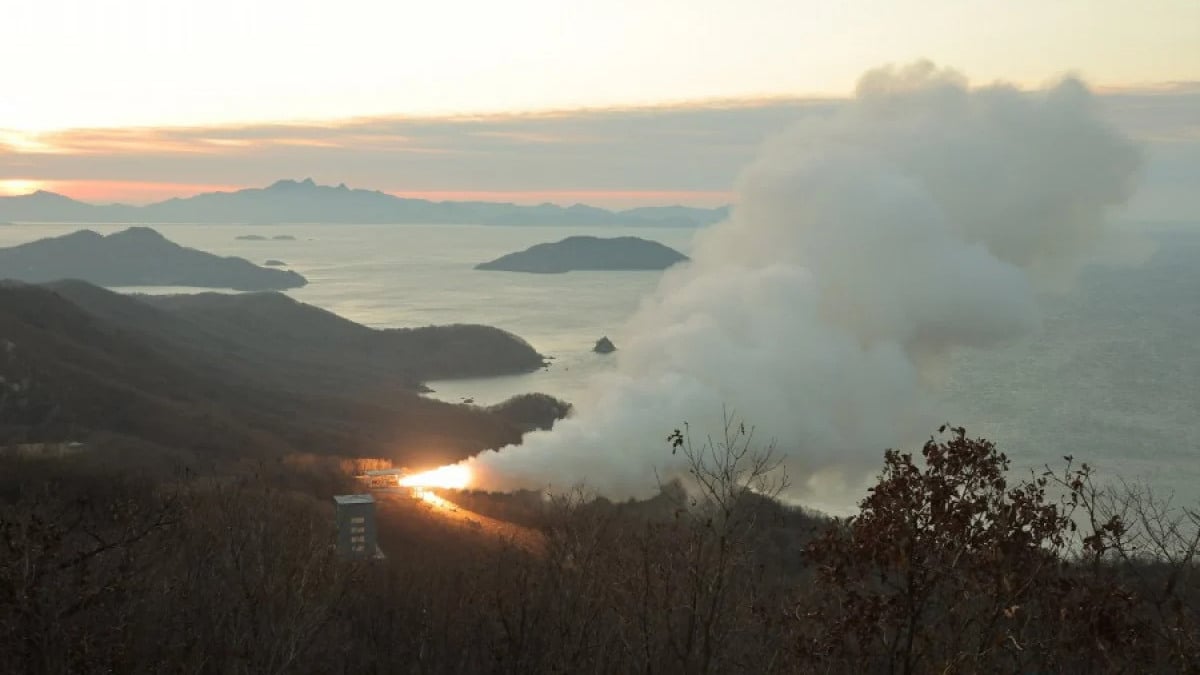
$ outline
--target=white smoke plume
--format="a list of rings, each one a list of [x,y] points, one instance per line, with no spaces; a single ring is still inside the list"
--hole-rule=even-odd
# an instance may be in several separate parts
[[[1105,213],[1129,197],[1139,158],[1136,147],[1101,120],[1087,87],[1073,78],[1036,93],[999,85],[971,89],[958,73],[921,64],[871,71],[861,78],[853,99],[831,116],[806,120],[767,144],[739,180],[739,199],[730,219],[699,234],[690,265],[670,270],[627,327],[616,370],[595,380],[577,415],[559,423],[553,431],[530,434],[522,445],[482,454],[470,463],[487,488],[567,488],[581,482],[615,498],[653,494],[660,478],[681,472],[680,457],[671,455],[664,437],[687,421],[695,435],[715,431],[726,405],[757,429],[757,438],[776,440],[793,483],[793,496],[825,505],[857,499],[860,482],[879,467],[882,450],[926,438],[940,420],[931,403],[937,368],[955,348],[984,348],[1022,335],[1036,325],[1035,289],[1067,281],[1085,256],[1106,236]]]

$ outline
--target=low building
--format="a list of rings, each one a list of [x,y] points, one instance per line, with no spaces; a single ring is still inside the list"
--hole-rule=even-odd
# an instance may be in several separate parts
[[[335,495],[337,531],[337,550],[343,558],[360,559],[382,557],[377,541],[377,534],[375,500],[371,494]]]

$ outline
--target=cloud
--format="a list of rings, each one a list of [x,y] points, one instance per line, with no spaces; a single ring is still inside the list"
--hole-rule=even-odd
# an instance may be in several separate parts
[[[32,136],[0,130],[0,178],[52,181],[112,181],[144,183],[264,185],[282,177],[312,176],[315,180],[402,193],[642,193],[712,194],[730,191],[739,167],[751,160],[764,139],[778,133],[797,120],[827,118],[847,103],[843,100],[774,98],[720,101],[652,107],[576,110],[541,113],[448,117],[371,117],[333,122],[172,128],[69,130]],[[1105,116],[1132,136],[1148,143],[1149,200],[1137,200],[1143,211],[1168,217],[1200,212],[1200,198],[1178,188],[1200,162],[1200,84],[1184,83],[1158,88],[1106,92],[1100,99]]]
[[[695,106],[453,118],[368,118],[328,124],[159,129],[79,130],[40,135],[0,153],[0,178],[32,178],[48,182],[91,180],[139,182],[154,178],[168,183],[264,185],[280,177],[311,176],[317,180],[406,194],[443,193],[535,195],[605,193],[642,196],[644,202],[656,194],[694,195],[711,204],[713,194],[728,195],[736,172],[730,168],[746,161],[763,134],[780,129],[798,114],[829,105],[823,102],[785,101]]]

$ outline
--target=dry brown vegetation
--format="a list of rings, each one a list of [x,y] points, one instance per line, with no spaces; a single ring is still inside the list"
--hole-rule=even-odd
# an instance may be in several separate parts
[[[1085,465],[1013,480],[1006,458],[990,443],[947,428],[915,455],[887,452],[882,473],[854,518],[834,521],[783,505],[771,497],[781,486],[774,449],[756,447],[748,430],[731,422],[722,438],[693,445],[685,433],[672,435],[672,451],[684,453],[692,469],[690,490],[671,483],[648,502],[613,503],[580,490],[555,497],[469,493],[446,495],[469,509],[535,527],[543,543],[536,551],[461,527],[446,527],[435,512],[399,506],[385,510],[379,533],[389,559],[371,563],[340,562],[333,554],[331,494],[353,488],[334,460],[252,462],[222,476],[162,475],[159,466],[120,472],[114,463],[5,459],[0,469],[0,672],[385,673],[741,673],[1192,672],[1200,666],[1200,587],[1196,576],[1197,518],[1191,511],[1168,508],[1132,486],[1101,490]]]

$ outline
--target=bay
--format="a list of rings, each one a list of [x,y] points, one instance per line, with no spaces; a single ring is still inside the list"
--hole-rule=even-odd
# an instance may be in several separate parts
[[[1065,455],[1094,464],[1104,476],[1149,483],[1159,493],[1174,493],[1180,502],[1193,503],[1200,493],[1200,224],[1157,229],[1148,234],[1159,248],[1147,262],[1135,267],[1089,267],[1070,292],[1043,296],[1041,327],[1025,339],[996,349],[959,352],[950,360],[942,390],[946,420],[995,440],[1021,470],[1061,465]],[[468,322],[493,325],[517,334],[552,359],[550,368],[526,375],[430,383],[436,398],[487,405],[522,392],[539,391],[578,401],[590,375],[612,367],[621,352],[603,357],[590,351],[596,339],[606,334],[621,348],[624,322],[658,283],[658,272],[601,272],[542,275],[475,271],[473,265],[534,244],[578,234],[641,236],[688,253],[695,231],[663,228],[570,228],[452,225],[171,225],[155,227],[174,242],[222,255],[238,255],[259,264],[276,258],[309,279],[309,285],[287,294],[378,329]],[[65,225],[11,225],[0,228],[0,247],[79,230],[80,226]],[[197,292],[180,288],[119,289],[141,292]],[[89,225],[101,234],[120,230],[123,226]],[[250,233],[267,238],[261,242],[237,239]]]

